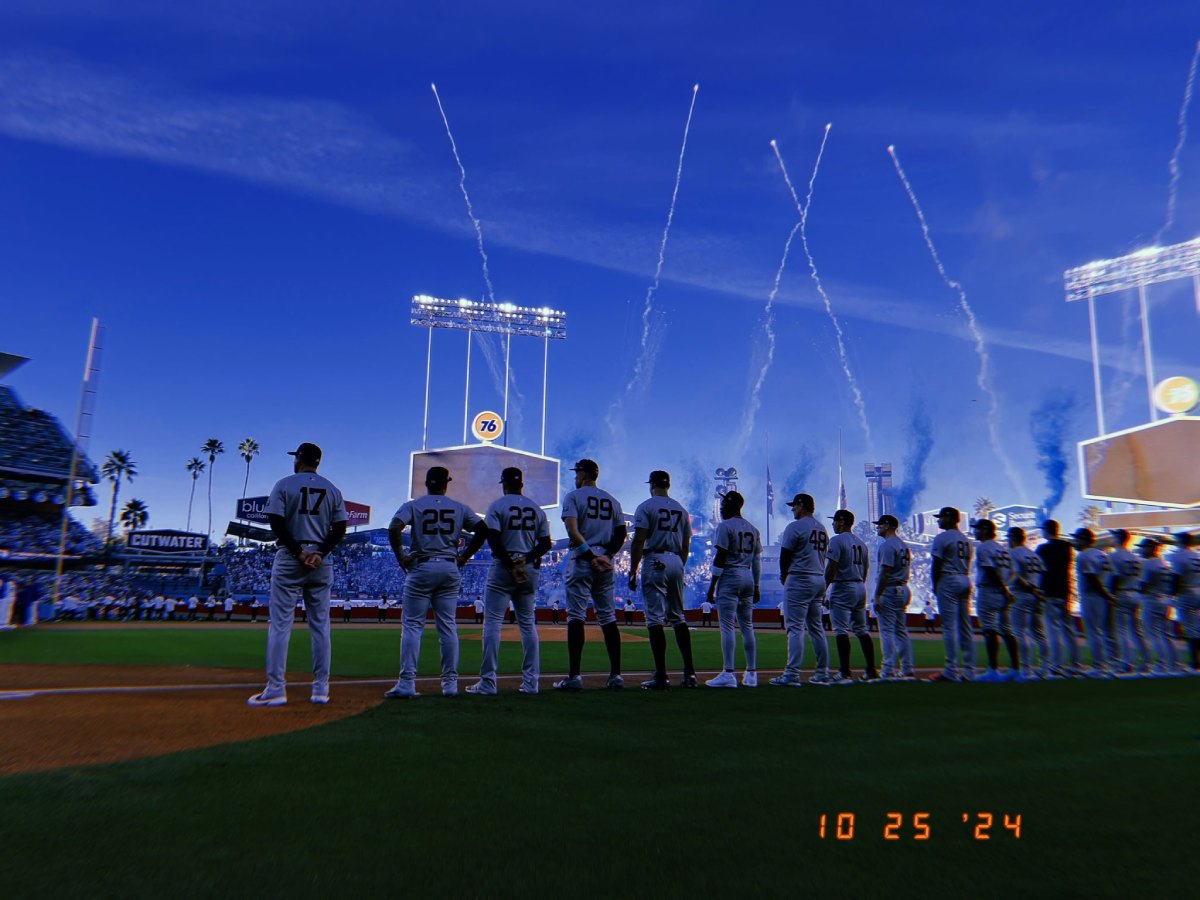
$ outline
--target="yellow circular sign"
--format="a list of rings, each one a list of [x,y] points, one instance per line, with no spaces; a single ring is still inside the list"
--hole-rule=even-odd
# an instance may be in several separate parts
[[[492,411],[485,411],[476,415],[472,424],[472,432],[476,439],[482,442],[493,442],[500,438],[504,430],[504,423],[500,414]]]
[[[1154,397],[1156,406],[1162,411],[1172,415],[1178,415],[1186,413],[1195,407],[1200,401],[1200,386],[1192,379],[1181,376],[1174,376],[1161,381],[1155,388]]]

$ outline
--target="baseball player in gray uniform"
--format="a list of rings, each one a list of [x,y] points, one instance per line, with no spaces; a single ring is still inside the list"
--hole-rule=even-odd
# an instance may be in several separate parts
[[[1081,610],[1088,645],[1092,658],[1092,669],[1085,673],[1091,677],[1108,678],[1113,677],[1109,668],[1108,639],[1107,633],[1110,607],[1116,600],[1106,583],[1112,571],[1112,565],[1109,555],[1095,547],[1095,535],[1090,529],[1080,528],[1074,534],[1077,550],[1075,563]]]
[[[1142,603],[1142,619],[1155,660],[1151,675],[1162,676],[1174,674],[1176,670],[1176,660],[1173,646],[1169,636],[1167,616],[1170,604],[1171,582],[1171,572],[1165,561],[1159,556],[1160,543],[1153,538],[1146,537],[1139,544],[1139,551],[1142,557],[1142,575],[1138,588]]]
[[[270,606],[266,661],[267,687],[247,700],[250,706],[281,706],[286,704],[286,662],[296,603],[304,602],[311,639],[313,674],[311,703],[328,704],[330,660],[329,600],[333,574],[328,556],[345,536],[348,518],[342,493],[327,479],[316,473],[322,458],[321,448],[307,441],[288,454],[294,457],[294,474],[278,481],[272,489],[265,511],[279,546],[273,561],[270,584]]]
[[[713,536],[714,557],[711,568],[712,577],[707,595],[708,602],[715,602],[718,608],[723,664],[723,671],[705,683],[711,688],[737,688],[737,680],[734,674],[736,642],[736,628],[741,630],[746,661],[742,682],[744,687],[757,687],[756,640],[753,625],[753,610],[760,597],[762,544],[758,530],[741,516],[745,498],[736,491],[729,491],[722,499],[720,508],[722,519]]]
[[[780,540],[780,578],[785,587],[786,621],[788,640],[788,657],[784,674],[770,680],[771,685],[799,686],[803,683],[800,672],[804,654],[804,640],[806,631],[811,638],[816,656],[816,671],[810,680],[811,684],[828,685],[832,683],[828,673],[829,654],[821,611],[821,602],[825,592],[825,560],[829,537],[826,528],[814,518],[815,503],[811,495],[799,493],[787,504],[793,509],[794,519],[785,529]]]
[[[585,637],[585,625],[588,601],[593,603],[602,632],[610,662],[610,671],[606,686],[610,690],[622,690],[620,635],[614,608],[614,578],[611,559],[623,546],[627,533],[620,504],[612,495],[596,486],[599,473],[598,463],[589,459],[581,459],[574,466],[576,489],[567,494],[562,503],[562,518],[569,537],[569,560],[565,584],[568,619],[567,628],[569,669],[566,677],[553,685],[556,690],[582,691],[581,663]]]
[[[1027,678],[1037,677],[1046,679],[1050,674],[1049,646],[1044,629],[1037,626],[1039,609],[1044,600],[1040,587],[1044,566],[1040,557],[1026,545],[1026,534],[1023,528],[1013,527],[1008,529],[1007,538],[1012,566],[1009,585],[1014,599],[1012,610],[1012,624],[1018,641],[1022,662],[1022,675]],[[1033,650],[1036,645],[1041,667],[1035,672],[1033,668]]]
[[[427,495],[404,503],[395,514],[389,528],[389,540],[397,561],[406,574],[402,598],[403,613],[400,674],[396,685],[384,695],[390,699],[407,699],[417,696],[415,681],[422,638],[428,610],[433,607],[441,654],[441,687],[443,696],[456,696],[458,692],[458,665],[459,646],[456,624],[456,611],[461,579],[461,569],[488,537],[484,520],[466,505],[445,495],[451,475],[443,466],[429,468],[425,480]],[[470,544],[462,554],[458,553],[458,538],[464,530],[473,532]],[[410,553],[403,552],[402,533],[411,526]]]
[[[912,595],[908,584],[911,562],[911,551],[898,536],[899,521],[892,515],[886,514],[876,520],[877,534],[884,539],[878,550],[880,570],[876,583],[874,602],[879,615],[883,656],[881,681],[915,681],[912,667],[910,639],[907,626],[907,610]]]
[[[973,554],[971,544],[958,527],[962,516],[957,508],[947,506],[938,511],[937,520],[940,530],[931,545],[931,580],[942,624],[945,655],[945,665],[942,672],[933,676],[932,681],[956,682],[973,680],[975,667],[974,631],[972,626],[969,605],[971,593],[969,570]]]
[[[1113,572],[1110,588],[1116,599],[1115,614],[1115,627],[1119,648],[1120,674],[1135,675],[1147,675],[1150,667],[1149,650],[1141,625],[1141,594],[1138,589],[1142,579],[1143,569],[1143,559],[1129,549],[1130,534],[1125,529],[1112,530],[1115,545],[1110,557],[1113,565]],[[1135,652],[1139,660],[1135,667],[1134,661]]]
[[[1184,633],[1189,645],[1191,665],[1194,671],[1200,672],[1200,550],[1196,549],[1200,541],[1200,536],[1186,532],[1175,535],[1179,546],[1172,551],[1167,560],[1174,576],[1174,595],[1177,614],[1184,627]]]
[[[504,495],[491,503],[485,515],[488,539],[493,555],[486,586],[486,602],[483,632],[483,655],[479,682],[467,688],[470,694],[493,695],[497,693],[496,680],[502,621],[510,602],[514,605],[523,648],[522,679],[519,692],[530,694],[539,693],[539,641],[535,621],[537,579],[542,557],[552,546],[547,516],[540,506],[523,496],[523,474],[520,468],[510,467],[503,470],[500,481]]]
[[[835,535],[829,542],[826,557],[825,581],[828,588],[832,624],[839,660],[839,672],[831,677],[833,685],[846,685],[854,683],[850,667],[851,631],[857,636],[866,661],[865,681],[877,681],[874,646],[866,621],[866,581],[869,571],[869,552],[864,542],[852,533],[855,516],[850,510],[838,509],[832,518]]]
[[[644,690],[662,690],[671,687],[666,667],[665,625],[671,625],[683,660],[682,686],[689,689],[697,686],[689,630],[683,613],[684,567],[690,550],[691,532],[688,513],[681,504],[669,497],[670,477],[666,471],[654,470],[649,478],[651,497],[636,508],[634,519],[635,532],[631,549],[629,584],[631,590],[637,590],[639,568],[643,568],[642,589],[648,633],[655,665],[654,677],[641,684]]]
[[[977,606],[988,659],[988,671],[976,680],[984,682],[996,682],[1010,680],[1021,680],[1020,655],[1009,612],[1014,600],[1008,584],[1011,580],[1012,561],[1009,552],[996,539],[995,523],[989,519],[977,519],[972,526],[975,537],[979,544],[976,550],[976,574]],[[998,669],[999,646],[1002,638],[1010,659],[1010,671],[1002,675]]]

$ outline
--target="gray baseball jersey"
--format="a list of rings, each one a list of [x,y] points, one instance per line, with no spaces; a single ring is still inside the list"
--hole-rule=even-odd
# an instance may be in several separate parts
[[[998,591],[998,587],[987,582],[985,568],[993,568],[1002,583],[1007,585],[1011,579],[1012,560],[1008,550],[996,540],[992,539],[979,543],[976,554],[976,586],[983,588],[991,588]]]
[[[682,505],[672,498],[666,497],[652,496],[637,507],[634,518],[634,528],[644,529],[646,533],[644,553],[666,552],[680,554],[691,536],[691,532],[688,514]]]
[[[1103,583],[1112,570],[1112,565],[1108,554],[1097,548],[1093,547],[1076,554],[1076,569],[1080,593],[1096,597],[1096,593],[1090,590],[1083,576],[1091,574],[1098,576]]]
[[[1155,597],[1164,598],[1170,594],[1170,569],[1164,560],[1158,557],[1143,559],[1142,578],[1139,588],[1144,594]]]
[[[868,551],[864,542],[848,531],[834,535],[829,541],[826,560],[836,562],[837,568],[834,578],[834,582],[864,582],[867,567]]]
[[[547,515],[537,504],[520,494],[506,494],[491,503],[485,515],[485,521],[489,529],[499,532],[501,545],[510,553],[528,555],[537,545],[539,539],[550,535]]]
[[[1177,593],[1195,592],[1200,590],[1200,552],[1193,548],[1177,547],[1169,556],[1167,561],[1178,580]]]
[[[483,520],[466,505],[444,495],[427,495],[403,504],[393,517],[393,521],[398,521],[412,529],[411,542],[412,553],[428,558],[454,559],[457,555],[457,541],[465,526],[479,524]]]
[[[336,522],[346,522],[348,518],[342,493],[327,479],[316,473],[302,472],[280,479],[272,489],[265,510],[265,514],[282,516],[290,533],[297,542],[304,544],[321,544],[328,535],[332,524]]]
[[[1111,560],[1113,567],[1113,574],[1109,589],[1115,593],[1136,591],[1142,575],[1143,559],[1126,548],[1116,548],[1111,555]]]
[[[622,510],[618,501],[609,493],[596,487],[588,486],[574,490],[567,494],[562,503],[562,517],[564,521],[568,518],[576,519],[577,526],[584,540],[591,546],[595,547],[597,552],[612,539],[615,530],[622,520]]]
[[[724,519],[718,526],[713,539],[713,550],[720,548],[726,551],[724,566],[725,569],[751,567],[755,556],[760,555],[762,551],[761,540],[758,530],[751,523],[739,516]]]
[[[823,576],[829,537],[826,528],[813,517],[807,516],[789,523],[782,535],[780,543],[782,548],[791,551],[794,555],[787,575],[810,575]]]
[[[1041,576],[1044,572],[1044,565],[1038,554],[1026,546],[1022,545],[1011,549],[1010,554],[1012,565],[1010,580],[1010,587],[1025,594],[1032,594],[1032,590],[1017,583],[1018,578],[1022,579],[1026,584],[1035,588],[1039,587]]]
[[[942,561],[941,574],[961,575],[967,576],[972,558],[972,549],[970,543],[962,532],[958,528],[941,531],[934,539],[931,546],[931,555]]]
[[[883,541],[879,548],[878,555],[880,566],[879,577],[883,586],[887,588],[907,585],[909,578],[911,558],[911,552],[901,539],[895,534]],[[892,571],[887,571],[882,567],[891,567]]]

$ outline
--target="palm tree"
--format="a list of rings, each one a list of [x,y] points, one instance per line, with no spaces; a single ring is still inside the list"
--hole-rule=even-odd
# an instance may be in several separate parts
[[[206,467],[202,459],[198,457],[192,457],[186,464],[186,470],[191,476],[192,483],[189,497],[189,501],[186,530],[190,532],[190,521],[194,496],[195,484],[200,474],[204,472]]]
[[[207,454],[209,462],[208,477],[208,536],[211,541],[212,530],[211,524],[212,518],[212,475],[216,457],[225,452],[223,442],[215,438],[209,438],[202,447],[202,453]]]
[[[1084,527],[1094,530],[1098,528],[1100,523],[1100,517],[1104,511],[1096,505],[1090,505],[1082,508],[1079,514],[1079,520]]]
[[[123,476],[130,483],[137,474],[137,467],[128,450],[114,450],[109,453],[102,464],[101,469],[101,475],[112,483],[112,491],[109,515],[106,534],[106,542],[111,544],[120,481]]]
[[[148,511],[144,502],[139,499],[130,499],[123,507],[120,516],[120,520],[127,533],[131,531],[137,531],[144,527],[148,520]]]
[[[246,496],[251,463],[254,457],[259,454],[260,448],[259,443],[252,438],[247,437],[239,444],[238,449],[241,456],[246,464],[246,474],[243,487],[242,498]]]
[[[988,497],[980,497],[974,502],[973,511],[976,519],[985,519],[989,517],[992,511],[996,509],[996,505]]]

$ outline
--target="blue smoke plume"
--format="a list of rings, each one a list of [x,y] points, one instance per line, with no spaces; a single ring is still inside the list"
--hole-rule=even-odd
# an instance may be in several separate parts
[[[1043,518],[1049,518],[1062,500],[1066,485],[1066,475],[1069,465],[1067,432],[1072,424],[1077,404],[1075,397],[1066,391],[1056,391],[1047,395],[1040,404],[1031,414],[1030,427],[1037,457],[1036,466],[1043,474],[1047,494],[1041,505]]]
[[[781,505],[791,500],[794,495],[802,492],[811,494],[819,502],[821,493],[812,482],[812,478],[819,461],[819,454],[812,444],[805,442],[789,454],[792,458],[792,467],[783,482],[783,490],[777,494],[776,509],[788,513],[788,507]]]
[[[934,443],[932,422],[923,402],[918,400],[913,406],[907,426],[908,446],[904,464],[905,480],[901,485],[893,490],[895,514],[902,524],[912,513],[917,499],[926,487],[926,478],[925,471]]]

